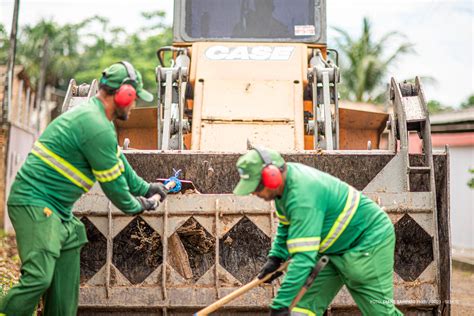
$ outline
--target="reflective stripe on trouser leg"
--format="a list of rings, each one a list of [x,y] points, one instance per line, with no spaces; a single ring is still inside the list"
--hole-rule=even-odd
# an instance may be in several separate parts
[[[291,310],[291,316],[315,316],[317,315],[313,312],[311,310],[297,307],[296,307]]]

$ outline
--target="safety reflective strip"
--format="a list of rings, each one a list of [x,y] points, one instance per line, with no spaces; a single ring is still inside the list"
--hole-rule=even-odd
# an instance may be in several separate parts
[[[299,238],[291,239],[287,240],[287,248],[290,254],[293,254],[298,252],[315,251],[319,251],[320,237],[306,237],[304,238]]]
[[[291,316],[316,316],[316,313],[315,313],[310,310],[297,307],[294,307],[291,311]]]
[[[287,218],[283,215],[281,215],[277,210],[276,213],[278,217],[281,224],[285,225],[289,225],[290,223]]]
[[[96,178],[99,182],[109,182],[114,180],[119,177],[122,174],[123,164],[120,158],[119,160],[120,161],[111,168],[103,171],[92,170]]]
[[[91,179],[86,176],[80,171],[68,162],[50,150],[45,147],[44,145],[37,141],[33,146],[32,153],[39,158],[48,165],[73,183],[87,192],[93,185],[95,181]]]
[[[320,252],[324,252],[332,246],[337,240],[344,231],[350,222],[354,215],[357,210],[359,204],[360,198],[360,193],[352,187],[349,187],[349,191],[345,206],[343,210],[339,215],[329,232],[325,239],[321,242]]]
[[[125,169],[122,159],[120,157],[121,153],[121,149],[118,145],[117,148],[117,157],[119,158],[119,162],[120,170],[122,173],[126,170]]]

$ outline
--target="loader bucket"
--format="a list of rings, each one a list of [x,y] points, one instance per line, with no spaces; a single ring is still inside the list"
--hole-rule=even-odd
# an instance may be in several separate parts
[[[273,205],[251,196],[240,197],[229,194],[240,178],[234,166],[240,154],[221,152],[192,152],[126,151],[126,157],[140,176],[149,181],[172,174],[174,169],[182,169],[182,178],[193,182],[200,194],[190,192],[169,196],[156,212],[145,212],[134,217],[126,216],[115,208],[97,186],[75,204],[74,213],[87,227],[89,242],[81,252],[80,315],[107,315],[119,311],[121,315],[188,315],[208,305],[249,281],[255,276],[265,261],[277,223]],[[449,157],[446,151],[434,154],[434,166],[437,197],[432,201],[425,175],[411,176],[409,189],[404,191],[378,190],[377,185],[384,176],[396,180],[400,175],[400,168],[396,168],[397,155],[388,151],[359,151],[327,152],[303,151],[305,152],[283,154],[286,161],[300,162],[317,168],[340,178],[365,193],[385,209],[395,226],[396,242],[394,284],[396,305],[404,312],[420,315],[449,314],[450,259],[449,244],[448,171]],[[253,290],[219,311],[219,315],[251,315],[264,314],[277,289],[276,285],[266,285]],[[351,315],[357,312],[357,307],[347,291],[342,290],[331,305],[329,315]],[[411,165],[418,165],[422,159],[420,155],[409,155]]]

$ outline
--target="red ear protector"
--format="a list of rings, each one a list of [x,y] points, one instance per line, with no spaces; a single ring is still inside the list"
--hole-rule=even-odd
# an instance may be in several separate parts
[[[127,107],[133,103],[133,102],[136,98],[136,91],[134,87],[132,85],[128,84],[122,84],[118,90],[116,92],[114,96],[114,101],[117,106],[121,108],[123,108]]]
[[[270,155],[267,151],[262,148],[253,148],[259,155],[263,161],[265,165],[261,172],[261,181],[264,187],[271,189],[275,189],[279,187],[283,181],[281,168],[273,164]]]
[[[127,69],[128,77],[124,79],[120,87],[116,91],[114,97],[114,101],[118,107],[123,108],[130,106],[136,98],[136,92],[135,88],[137,84],[137,78],[136,73],[133,67],[129,62],[125,61],[119,62]]]

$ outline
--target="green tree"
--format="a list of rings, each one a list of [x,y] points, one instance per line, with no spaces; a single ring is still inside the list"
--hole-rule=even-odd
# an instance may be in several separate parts
[[[0,65],[5,65],[7,62],[8,58],[9,38],[4,26],[0,23]]]
[[[35,86],[39,78],[40,68],[44,47],[46,45],[46,52],[48,56],[48,61],[46,71],[46,83],[53,86],[64,89],[67,87],[68,81],[80,67],[82,40],[80,32],[96,18],[92,18],[76,24],[71,24],[59,25],[55,22],[51,20],[42,20],[34,25],[27,25],[21,28],[18,40],[17,63],[25,66],[32,82]]]
[[[470,179],[467,184],[468,184],[468,186],[472,189],[474,189],[474,177]],[[469,172],[474,175],[474,169],[470,169]]]
[[[395,63],[400,56],[414,52],[414,45],[406,41],[406,37],[398,32],[390,32],[384,35],[380,39],[375,40],[373,34],[372,26],[368,18],[363,18],[362,33],[359,38],[355,39],[345,30],[338,28],[334,28],[340,35],[336,40],[336,45],[342,55],[342,82],[340,91],[342,98],[358,102],[372,102],[382,99],[386,89],[385,80],[389,67]],[[393,43],[400,40],[405,41],[392,51],[388,51],[389,43]]]
[[[142,73],[144,82],[144,87],[152,91],[156,90],[155,69],[158,63],[156,52],[160,47],[172,44],[172,33],[171,28],[164,23],[165,13],[161,11],[142,13],[142,15],[147,25],[134,34],[127,34],[122,28],[108,28],[108,21],[104,21],[104,33],[109,35],[110,40],[105,40],[104,37],[89,36],[93,39],[92,44],[86,46],[82,55],[80,69],[75,73],[74,78],[79,82],[89,82],[95,78],[99,78],[103,69],[115,62],[122,60],[126,60],[130,62]]]
[[[442,103],[436,100],[431,100],[429,101],[428,101],[427,105],[429,113],[432,114],[439,113],[444,111],[453,110],[450,106],[448,106],[441,104]]]
[[[474,107],[474,94],[473,94],[469,96],[466,101],[461,103],[460,108],[465,109],[469,108]]]
[[[43,47],[47,38],[47,47],[48,59],[46,83],[61,89],[65,90],[71,78],[75,78],[78,83],[89,82],[100,77],[102,70],[111,64],[123,60],[130,61],[143,75],[145,88],[155,91],[155,79],[154,70],[158,63],[156,56],[156,51],[159,47],[171,44],[172,40],[171,28],[165,24],[165,13],[161,11],[142,13],[145,26],[134,34],[128,34],[124,28],[110,26],[110,21],[104,17],[95,16],[78,23],[60,25],[51,20],[43,20],[33,25],[28,25],[21,27],[18,36],[17,63],[25,66],[33,84],[38,84]],[[8,49],[8,36],[0,23],[0,62],[5,63],[7,58]]]

